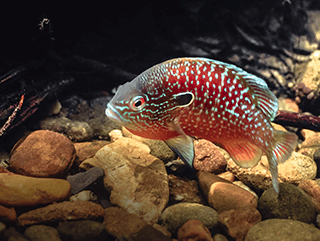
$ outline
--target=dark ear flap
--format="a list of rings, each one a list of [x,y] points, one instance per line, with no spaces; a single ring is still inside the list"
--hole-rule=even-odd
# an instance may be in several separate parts
[[[177,102],[179,106],[186,106],[190,105],[193,101],[194,99],[194,97],[193,93],[189,92],[185,92],[177,94],[174,97]]]

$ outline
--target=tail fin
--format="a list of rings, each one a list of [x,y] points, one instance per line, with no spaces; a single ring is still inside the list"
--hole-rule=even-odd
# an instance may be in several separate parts
[[[274,130],[274,142],[272,151],[270,151],[267,155],[268,160],[272,177],[273,188],[274,188],[277,193],[279,193],[278,172],[277,164],[285,162],[289,157],[290,157],[292,152],[296,146],[298,141],[298,137],[294,133]]]

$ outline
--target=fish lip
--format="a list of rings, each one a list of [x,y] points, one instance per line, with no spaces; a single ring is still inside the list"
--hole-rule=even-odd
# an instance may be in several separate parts
[[[122,122],[121,119],[119,112],[109,103],[107,104],[107,108],[105,112],[106,116],[111,120],[117,122]]]

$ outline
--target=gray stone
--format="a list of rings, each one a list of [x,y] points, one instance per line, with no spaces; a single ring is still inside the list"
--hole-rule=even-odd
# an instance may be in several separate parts
[[[188,221],[192,219],[195,219],[200,221],[208,228],[211,233],[215,233],[218,229],[218,212],[210,207],[195,203],[180,203],[169,207],[164,210],[161,216],[162,222],[162,226],[166,227],[171,234],[176,234],[181,226]]]
[[[88,220],[85,220],[81,221],[76,221],[60,223],[57,229],[60,235],[63,240],[74,241],[104,241],[108,240],[108,233],[105,226],[101,223],[93,221]]]
[[[54,228],[50,226],[42,225],[34,225],[27,228],[24,233],[25,236],[32,241],[48,241],[46,240],[55,241],[61,241],[58,231]]]
[[[309,196],[303,191],[299,188],[292,184],[284,183],[280,183],[280,192],[278,196],[272,187],[267,189],[262,195],[258,201],[258,209],[262,215],[262,219],[280,218],[281,219],[292,219],[297,220],[308,223],[313,223],[316,218],[316,210]]]
[[[70,182],[71,186],[71,190],[72,194],[76,194],[83,190],[87,188],[92,184],[104,176],[104,171],[102,168],[98,167],[93,167],[91,168],[85,172],[78,173],[67,177],[67,181]]]
[[[320,240],[320,230],[311,225],[295,220],[281,219],[270,219],[261,222],[252,227],[247,234],[245,241],[281,241],[285,240],[296,241],[316,241]]]

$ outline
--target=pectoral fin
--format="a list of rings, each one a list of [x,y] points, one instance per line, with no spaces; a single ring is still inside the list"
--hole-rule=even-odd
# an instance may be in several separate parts
[[[174,138],[169,139],[165,141],[165,142],[173,152],[175,152],[184,162],[186,164],[192,168],[193,170],[194,151],[194,147],[192,138],[184,134],[185,135],[180,135]]]

